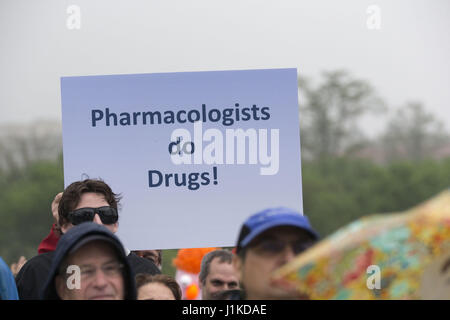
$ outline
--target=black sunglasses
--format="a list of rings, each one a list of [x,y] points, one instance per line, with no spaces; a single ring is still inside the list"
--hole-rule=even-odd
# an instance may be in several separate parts
[[[74,225],[80,224],[84,222],[93,221],[95,214],[98,214],[103,224],[115,224],[118,220],[118,214],[116,209],[112,207],[108,206],[105,206],[97,208],[81,208],[73,211],[68,214],[68,220]]]

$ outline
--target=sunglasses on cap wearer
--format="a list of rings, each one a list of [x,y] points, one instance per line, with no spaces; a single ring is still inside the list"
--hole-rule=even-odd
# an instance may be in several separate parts
[[[273,255],[281,253],[285,250],[286,246],[290,246],[295,255],[299,254],[313,246],[316,242],[312,240],[296,240],[291,242],[278,239],[268,238],[270,239],[265,239],[258,242],[252,246],[257,250],[262,253]]]
[[[77,225],[85,222],[89,222],[94,220],[95,214],[98,214],[103,224],[107,224],[107,225],[116,223],[118,220],[118,214],[116,209],[112,207],[108,206],[104,206],[97,208],[81,208],[73,211],[68,214],[68,219],[73,225]]]

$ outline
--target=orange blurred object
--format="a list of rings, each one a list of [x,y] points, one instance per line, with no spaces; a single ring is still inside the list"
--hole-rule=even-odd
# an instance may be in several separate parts
[[[194,283],[190,285],[186,288],[186,299],[189,300],[194,300],[197,298],[199,291],[199,290],[198,286]]]
[[[216,248],[189,248],[187,249],[180,249],[177,254],[176,258],[173,261],[173,263],[177,269],[180,269],[197,275],[200,271],[201,261],[204,255],[211,251],[218,249]]]

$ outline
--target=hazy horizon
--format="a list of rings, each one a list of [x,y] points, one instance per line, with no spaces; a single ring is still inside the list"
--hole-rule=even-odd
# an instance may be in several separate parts
[[[445,0],[425,1],[370,1],[350,0],[338,2],[322,0],[313,2],[285,1],[199,1],[51,1],[1,0],[0,5],[1,59],[0,124],[33,122],[39,119],[61,121],[60,77],[65,76],[252,69],[296,67],[300,76],[306,76],[319,83],[321,71],[348,70],[353,77],[367,80],[391,108],[387,113],[376,117],[366,117],[362,122],[367,134],[374,135],[383,128],[386,117],[408,101],[419,101],[444,124],[448,133],[450,125],[450,91],[448,87],[450,80],[450,43],[447,38],[450,27],[450,2]],[[66,25],[69,15],[67,8],[71,5],[77,5],[81,13],[81,28],[70,30]],[[367,21],[371,15],[367,11],[371,4],[380,9],[380,30],[368,29]]]

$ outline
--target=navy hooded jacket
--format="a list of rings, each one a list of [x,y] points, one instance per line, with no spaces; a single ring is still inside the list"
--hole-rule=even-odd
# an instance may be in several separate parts
[[[47,280],[41,294],[41,299],[50,300],[59,300],[60,298],[56,292],[55,279],[62,263],[71,251],[79,242],[88,237],[95,236],[105,238],[114,246],[119,259],[124,266],[123,277],[124,275],[124,286],[125,290],[124,297],[125,300],[136,300],[136,291],[134,274],[131,268],[122,244],[118,238],[104,226],[91,222],[87,222],[74,226],[65,234],[60,239],[56,248]]]

